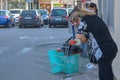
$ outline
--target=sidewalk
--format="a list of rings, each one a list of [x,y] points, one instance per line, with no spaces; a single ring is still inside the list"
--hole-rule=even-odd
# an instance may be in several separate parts
[[[73,80],[99,80],[98,75],[98,69],[96,70],[84,70],[86,71],[82,74],[78,76],[73,77]],[[81,56],[81,61],[82,59],[81,63],[82,61],[82,65],[85,65],[88,63],[89,63],[89,62],[88,58],[82,58]],[[84,67],[85,67],[85,66],[84,66]]]

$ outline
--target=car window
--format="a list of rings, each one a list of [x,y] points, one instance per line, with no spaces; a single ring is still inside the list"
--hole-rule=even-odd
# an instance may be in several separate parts
[[[55,16],[66,16],[67,14],[66,10],[60,9],[53,9],[52,11],[52,15]]]
[[[47,15],[47,11],[43,11],[42,13],[43,15]]]
[[[24,11],[20,14],[23,15],[36,15],[36,12],[34,11]]]
[[[0,16],[5,16],[6,14],[6,12],[4,11],[0,11]]]
[[[39,10],[39,14],[43,15],[43,11],[41,10]]]
[[[73,9],[68,9],[68,14],[70,14],[71,13]]]
[[[20,10],[11,10],[10,12],[13,14],[20,14]]]
[[[48,15],[48,12],[44,10],[40,10],[39,12],[43,15]]]

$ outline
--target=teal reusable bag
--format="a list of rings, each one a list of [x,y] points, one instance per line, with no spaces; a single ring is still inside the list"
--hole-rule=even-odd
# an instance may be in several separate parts
[[[62,52],[57,52],[57,50],[49,50],[48,53],[49,58],[50,62],[51,68],[52,73],[60,73],[64,70],[62,68],[63,66],[63,59],[62,59],[64,55],[64,53]]]
[[[75,55],[64,56],[64,62],[63,73],[71,74],[74,73],[79,72],[79,54],[73,54]]]

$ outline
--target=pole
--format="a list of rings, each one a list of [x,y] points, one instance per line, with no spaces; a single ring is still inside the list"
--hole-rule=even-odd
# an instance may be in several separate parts
[[[29,9],[28,5],[29,5],[27,1],[26,3],[26,7],[25,7],[27,11]]]
[[[8,0],[4,1],[6,2],[6,10],[8,10]]]
[[[40,9],[40,0],[38,3],[39,8],[37,9]]]
[[[1,0],[1,11],[3,8],[3,0]]]
[[[18,5],[20,10],[20,0],[18,0]]]

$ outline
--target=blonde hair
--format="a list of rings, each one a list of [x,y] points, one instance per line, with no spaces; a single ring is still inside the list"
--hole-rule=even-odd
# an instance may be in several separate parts
[[[84,8],[82,8],[78,11],[76,11],[71,15],[71,19],[70,20],[74,22],[78,21],[76,19],[83,17],[87,15],[91,15],[91,16],[96,14],[94,12],[90,12],[90,11]]]

